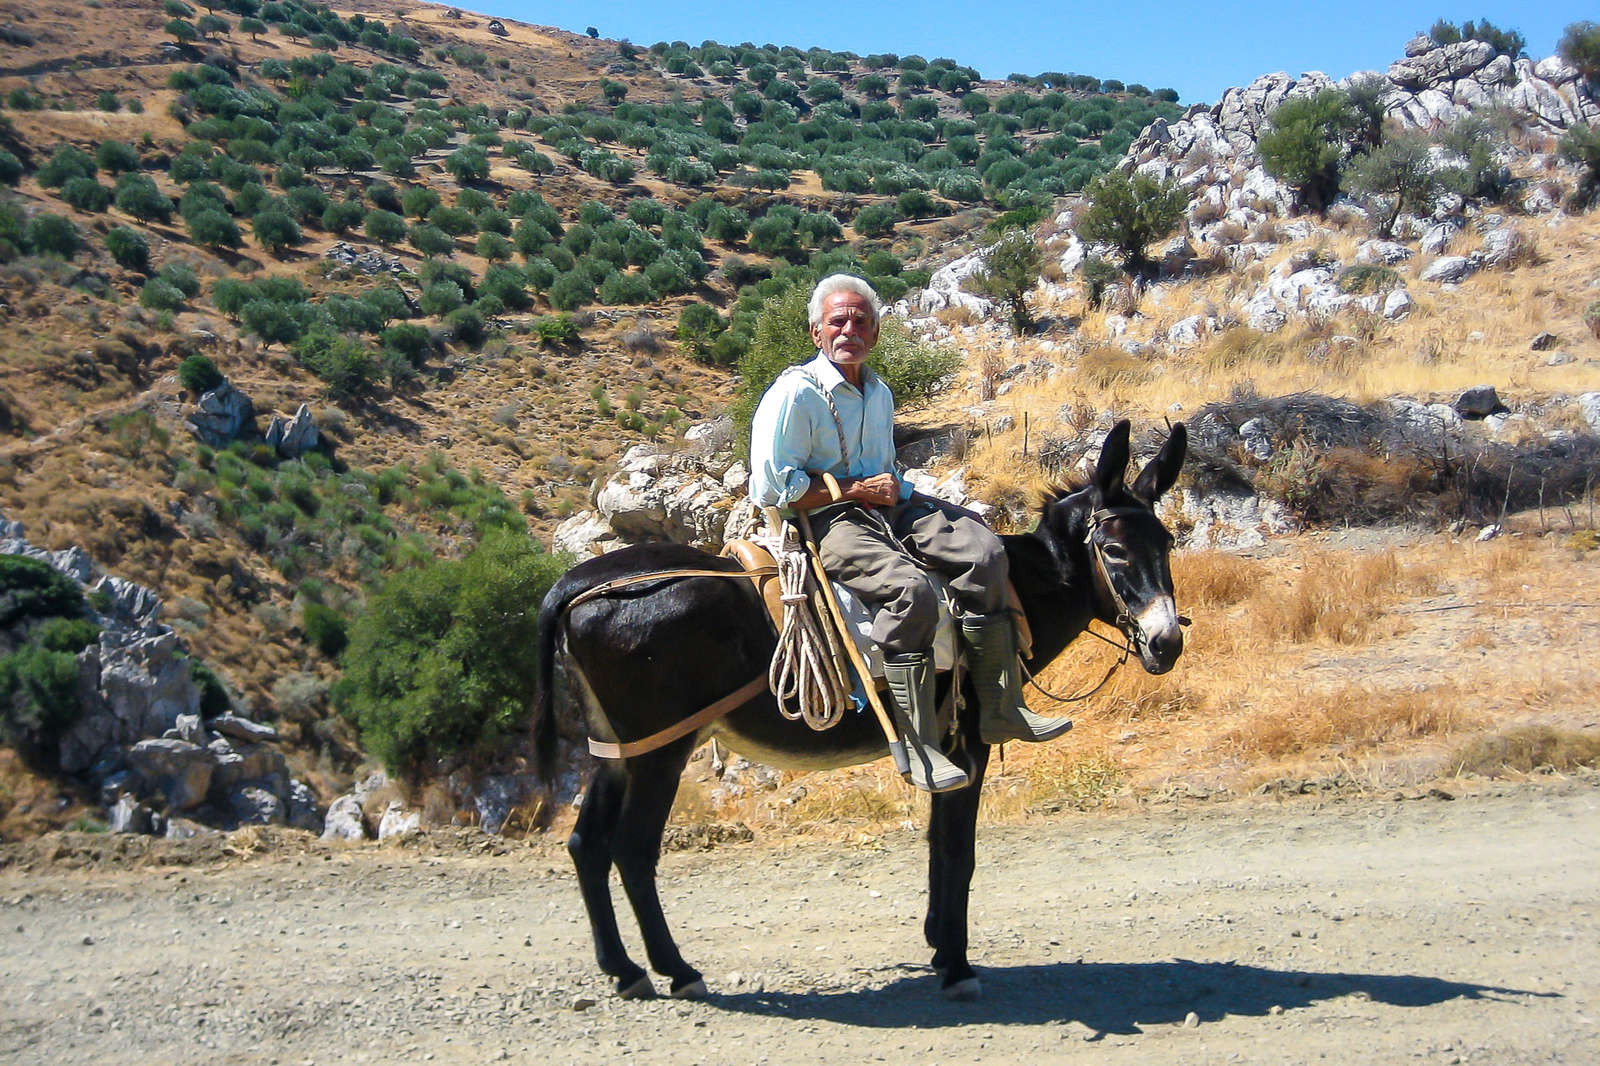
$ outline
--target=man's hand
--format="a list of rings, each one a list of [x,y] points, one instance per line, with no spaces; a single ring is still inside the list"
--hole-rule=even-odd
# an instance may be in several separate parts
[[[841,485],[845,498],[855,500],[877,506],[891,506],[897,501],[899,490],[898,482],[891,473],[882,473],[870,477],[854,480],[846,485]]]
[[[887,472],[861,479],[847,478],[838,479],[842,499],[854,501],[871,506],[893,506],[899,499],[899,483],[893,474]],[[799,511],[810,511],[834,502],[824,480],[820,475],[812,473],[810,486],[805,494],[790,505]]]

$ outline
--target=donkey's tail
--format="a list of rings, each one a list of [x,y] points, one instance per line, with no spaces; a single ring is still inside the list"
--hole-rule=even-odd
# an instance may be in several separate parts
[[[532,708],[532,728],[538,775],[546,785],[553,785],[556,773],[556,759],[559,735],[554,706],[554,671],[558,640],[567,604],[574,592],[564,588],[565,582],[558,582],[545,598],[539,611],[537,645],[537,676]]]

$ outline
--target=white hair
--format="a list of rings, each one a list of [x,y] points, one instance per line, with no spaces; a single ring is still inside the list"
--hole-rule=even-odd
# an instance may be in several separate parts
[[[883,307],[876,293],[868,282],[855,275],[837,273],[828,276],[819,281],[813,290],[807,305],[809,326],[815,327],[821,323],[824,303],[828,296],[840,292],[853,292],[865,298],[871,309],[875,327],[879,322]]]

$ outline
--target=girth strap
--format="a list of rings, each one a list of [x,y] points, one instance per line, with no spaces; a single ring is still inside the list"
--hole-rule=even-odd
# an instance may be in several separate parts
[[[667,728],[640,740],[620,744],[588,738],[589,751],[597,757],[608,759],[626,759],[656,750],[682,737],[695,732],[738,707],[768,688],[767,674],[763,673],[739,689],[708,706],[695,714]]]

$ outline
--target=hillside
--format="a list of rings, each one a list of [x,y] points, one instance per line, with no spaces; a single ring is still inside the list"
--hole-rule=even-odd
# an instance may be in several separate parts
[[[291,772],[324,802],[348,787],[366,759],[354,728],[330,706],[346,622],[387,575],[462,556],[499,529],[548,544],[562,522],[582,520],[620,457],[640,442],[675,451],[689,428],[729,408],[763,301],[821,270],[850,269],[870,277],[918,337],[965,353],[964,376],[915,419],[937,465],[964,464],[967,487],[1006,521],[1025,524],[1030,494],[1072,470],[1110,414],[1245,423],[1216,404],[1268,402],[1306,389],[1356,403],[1449,401],[1466,386],[1493,380],[1518,417],[1502,435],[1510,444],[1582,422],[1567,400],[1596,386],[1586,316],[1600,268],[1592,216],[1554,210],[1578,179],[1555,155],[1559,127],[1527,121],[1502,146],[1512,200],[1463,199],[1438,241],[1422,216],[1381,284],[1385,298],[1403,281],[1408,313],[1393,318],[1338,283],[1371,252],[1371,214],[1347,204],[1315,218],[1260,172],[1252,144],[1199,136],[1207,120],[1230,137],[1297,90],[1275,82],[1184,112],[1169,91],[1056,72],[986,83],[955,60],[675,42],[646,48],[425,5],[371,3],[354,10],[244,0],[203,14],[182,1],[45,2],[8,15],[0,48],[0,315],[0,513],[41,549],[81,548],[100,570],[152,589],[181,645],[212,670],[244,719],[275,722]],[[1242,476],[1260,491],[1245,539],[1349,519],[1483,522],[1492,508],[1482,484],[1441,505],[1393,506],[1417,496],[1401,467],[1369,454],[1361,514],[1329,487],[1346,485],[1279,420],[1268,461],[1241,457],[1242,437],[1214,432],[1175,524],[1184,535],[1224,525],[1206,488]],[[1157,278],[1117,277],[1092,301],[1081,267],[1107,253],[1076,238],[1086,183],[1118,163],[1174,178],[1189,192],[1183,235],[1160,250]],[[1046,252],[1045,280],[1027,296],[1038,326],[1019,335],[963,285],[994,231],[1029,226]],[[1221,694],[1113,691],[1102,734],[1122,735],[1120,715],[1201,708],[1219,721],[1247,706],[1206,657]],[[8,803],[33,827],[104,807],[76,781],[53,815],[35,800],[58,787],[7,760]],[[1491,268],[1443,286],[1421,276],[1439,259],[1484,257],[1491,229],[1522,236]],[[1528,505],[1548,487],[1516,455],[1471,469]],[[1259,610],[1227,587],[1265,584],[1262,571],[1207,559],[1217,610]],[[1573,523],[1592,494],[1584,452],[1553,496]],[[1107,745],[1039,770],[1078,776],[1126,757]],[[1118,773],[1180,774],[1181,728],[1163,751]],[[1556,337],[1563,362],[1526,349],[1542,333]],[[1311,751],[1297,738],[1270,758]],[[1585,677],[1562,700],[1593,692]]]

